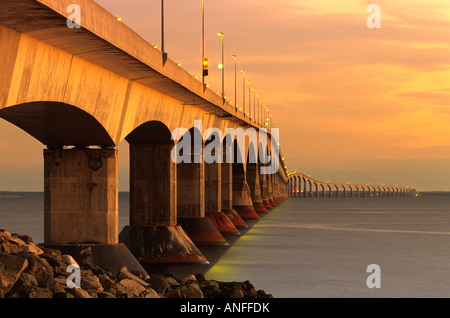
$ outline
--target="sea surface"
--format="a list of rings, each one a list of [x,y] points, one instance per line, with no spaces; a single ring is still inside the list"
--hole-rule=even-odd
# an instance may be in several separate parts
[[[363,298],[376,297],[450,297],[450,193],[424,193],[418,198],[317,198],[288,199],[267,214],[261,214],[261,220],[248,222],[249,228],[241,228],[241,235],[226,236],[231,246],[219,247],[199,247],[211,263],[202,265],[165,266],[161,268],[154,268],[155,272],[172,273],[179,276],[202,272],[207,279],[223,281],[250,281],[255,287],[280,298],[343,297]],[[43,193],[0,193],[0,227],[14,233],[29,234],[37,244],[43,241]],[[119,231],[129,222],[129,193],[119,193]],[[367,284],[376,273],[366,271],[371,264],[379,265],[379,288],[369,288]]]

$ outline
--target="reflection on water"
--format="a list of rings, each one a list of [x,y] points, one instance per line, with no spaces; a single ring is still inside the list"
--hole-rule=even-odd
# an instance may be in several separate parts
[[[152,265],[147,268],[150,273],[171,273],[179,277],[202,272],[209,279],[224,281],[249,281],[258,289],[262,289],[276,297],[450,297],[450,254],[448,250],[450,243],[450,196],[423,196],[416,199],[392,198],[326,198],[288,199],[257,221],[249,221],[249,228],[240,228],[241,234],[225,236],[231,246],[199,247],[211,264],[197,265]],[[18,197],[0,197],[0,227],[12,232],[31,235],[36,242],[43,242],[43,194],[22,194]],[[369,274],[365,271],[370,264],[378,264],[381,269],[381,289],[369,289],[365,283]],[[119,231],[128,223],[128,193],[121,193],[119,197]]]

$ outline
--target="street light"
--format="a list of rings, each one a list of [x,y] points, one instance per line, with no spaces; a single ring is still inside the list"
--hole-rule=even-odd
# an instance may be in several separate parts
[[[222,45],[222,62],[219,66],[222,70],[222,99],[226,98],[225,97],[224,88],[224,36],[223,32],[219,32],[218,35],[219,36],[221,37]]]
[[[255,121],[256,117],[256,96],[257,96],[255,92],[255,88],[252,88],[254,95],[253,93],[254,97],[254,103],[253,107],[254,105],[253,110],[254,110],[253,115],[254,115],[253,118],[254,116],[253,120],[255,123],[256,119]]]
[[[161,0],[161,50],[164,54],[164,0]]]
[[[243,112],[245,118],[245,70],[241,70],[241,71],[243,74]]]
[[[209,75],[208,74],[207,63],[206,61],[206,69],[205,66],[205,48],[204,25],[204,0],[202,0],[202,40],[201,38],[202,44],[202,82],[203,86],[205,83],[205,76]]]
[[[249,85],[249,111],[248,113],[250,118],[251,118],[251,114],[250,116],[251,110],[251,85],[250,85],[251,83],[249,79],[247,82]]]
[[[233,59],[234,57],[235,67],[235,93],[234,97],[235,103],[235,112],[237,112],[237,95],[236,97],[237,91],[236,83],[237,73],[237,67],[236,65],[237,57],[236,55],[232,55]]]
[[[259,113],[255,110],[257,109],[256,106],[256,100],[257,98],[258,100],[258,106],[259,104],[259,94],[256,94],[256,98],[255,97],[254,104],[255,104],[254,107],[255,119],[254,117],[255,124],[257,120],[257,117],[260,117],[256,115]],[[255,90],[254,91],[255,93]]]

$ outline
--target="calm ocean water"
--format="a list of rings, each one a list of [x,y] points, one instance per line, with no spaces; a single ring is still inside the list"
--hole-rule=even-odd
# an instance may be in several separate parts
[[[423,195],[415,199],[385,198],[325,198],[289,199],[257,221],[249,223],[250,227],[241,231],[243,235],[226,237],[232,244],[228,247],[200,248],[212,263],[207,265],[155,268],[155,271],[172,272],[180,276],[200,272],[204,273],[206,278],[224,281],[249,281],[258,289],[262,289],[276,297],[450,297],[450,195]],[[38,243],[43,241],[43,196],[39,193],[18,193],[11,197],[0,197],[0,227],[12,232],[30,235]],[[378,264],[381,270],[380,280],[381,288],[369,289],[365,283],[371,273],[365,272],[370,264]],[[128,224],[128,193],[121,193],[119,197],[119,229]]]

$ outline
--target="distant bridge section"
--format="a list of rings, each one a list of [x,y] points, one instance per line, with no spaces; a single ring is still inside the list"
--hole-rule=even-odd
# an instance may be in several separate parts
[[[413,197],[417,196],[417,192],[415,188],[411,187],[387,186],[383,185],[359,184],[326,182],[317,180],[308,175],[302,173],[294,172],[288,174],[289,186],[289,197],[295,198],[316,197]]]

